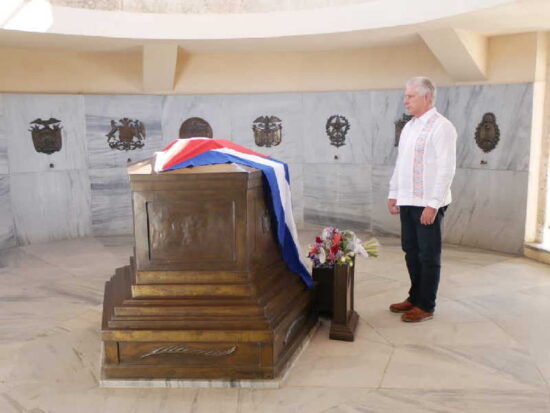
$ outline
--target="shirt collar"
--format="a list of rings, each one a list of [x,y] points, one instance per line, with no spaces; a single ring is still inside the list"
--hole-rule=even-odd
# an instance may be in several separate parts
[[[420,121],[423,123],[427,122],[430,117],[435,113],[437,112],[436,108],[434,107],[432,107],[432,108],[425,112],[424,114],[417,118],[416,117],[412,118],[416,121]]]

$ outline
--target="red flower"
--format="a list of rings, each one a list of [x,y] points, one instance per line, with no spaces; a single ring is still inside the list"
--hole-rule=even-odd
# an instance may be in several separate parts
[[[335,234],[333,239],[333,243],[336,245],[338,245],[340,243],[341,239],[341,234]]]
[[[315,239],[315,242],[318,243],[322,243],[322,239],[321,238],[317,236]]]
[[[339,246],[337,245],[333,245],[330,250],[331,254],[336,254],[339,250]]]

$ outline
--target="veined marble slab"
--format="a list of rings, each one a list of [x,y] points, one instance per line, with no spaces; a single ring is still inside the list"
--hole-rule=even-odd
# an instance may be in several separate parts
[[[527,172],[499,171],[484,171],[472,169],[457,169],[451,190],[453,198],[445,217],[444,241],[457,244],[477,247],[516,254],[521,252],[523,246],[527,181]],[[392,216],[387,210],[388,185],[394,168],[390,166],[374,166],[372,170],[373,188],[373,201],[371,213],[374,233],[400,235],[400,223],[399,216]]]
[[[440,93],[437,102],[438,110],[450,119],[456,127],[458,135],[457,144],[457,167],[497,170],[527,171],[529,167],[533,87],[531,83],[514,84],[464,86],[445,88],[445,93]],[[494,113],[500,132],[500,139],[495,149],[488,153],[484,153],[477,145],[475,141],[476,128],[482,120],[483,115],[488,112]],[[481,165],[481,160],[488,163]]]
[[[447,212],[444,236],[445,241],[458,244],[517,254],[522,251],[524,239],[528,172],[501,171],[466,169],[458,169],[451,189],[453,196],[453,200]]]
[[[3,103],[3,95],[0,94],[0,174],[8,174],[9,172],[8,162],[7,147],[7,141],[5,133],[5,120],[3,112],[4,112]]]
[[[90,182],[87,171],[81,170],[72,170],[68,171],[52,171],[37,173],[22,173],[10,175],[10,189],[12,208],[17,234],[17,240],[19,244],[25,244],[80,237],[90,235],[91,229],[90,204]]]
[[[43,172],[53,170],[81,170],[87,168],[86,126],[84,119],[84,97],[80,95],[60,95],[4,94],[3,99],[4,115],[4,131],[7,141],[10,174],[17,174],[27,172]],[[38,118],[45,120],[55,118],[61,121],[62,147],[60,151],[50,154],[40,153],[35,150],[30,131],[30,123]]]
[[[10,198],[9,179],[9,175],[0,175],[0,249],[11,247],[16,245],[15,230],[13,217]]]
[[[183,122],[189,118],[194,117],[200,117],[209,123],[212,129],[214,138],[221,139],[231,139],[231,123],[229,111],[224,105],[224,97],[220,95],[203,95],[199,96],[166,96],[163,101],[161,124],[162,122],[163,146],[179,138],[179,131]]]
[[[240,145],[288,163],[298,163],[303,162],[304,151],[311,150],[306,148],[302,137],[304,117],[302,111],[302,94],[283,93],[281,94],[244,95],[229,95],[224,97],[225,106],[230,113],[231,131],[231,139]],[[261,116],[275,116],[281,120],[282,130],[282,139],[279,145],[269,147],[256,145],[253,130],[253,122]]]
[[[162,150],[164,146],[160,121],[161,117],[163,97],[161,96],[94,95],[85,97],[85,104],[88,154],[89,168],[94,169],[117,167],[124,167],[127,163],[145,159],[152,156],[154,152]],[[141,121],[145,128],[144,147],[132,150],[120,150],[110,148],[106,136],[111,130],[111,120],[120,124],[119,120],[124,118]]]
[[[293,214],[295,222],[298,227],[302,226],[304,221],[303,218],[303,211],[304,207],[303,196],[303,164],[289,164],[290,186],[291,190],[292,204]]]
[[[365,115],[358,120],[364,124],[364,129],[367,131],[368,139],[372,144],[372,165],[394,165],[397,155],[397,147],[394,146],[395,142],[395,122],[401,119],[405,111],[403,103],[403,98],[404,94],[403,90],[386,90],[378,91],[357,92],[357,98],[358,106],[365,108]]]
[[[339,164],[304,164],[304,220],[310,223],[331,226],[358,231],[371,229],[370,213],[372,197],[371,167],[367,165]]]
[[[110,235],[133,234],[133,219],[132,204],[129,179],[126,168],[107,168],[105,169],[94,169],[89,171],[89,175],[91,186],[91,217],[92,233],[95,235]]]
[[[303,128],[302,137],[304,144],[304,163],[342,164],[359,164],[369,162],[372,158],[372,147],[367,122],[362,119],[370,117],[370,106],[366,106],[365,99],[358,100],[356,92],[328,92],[323,93],[303,93]],[[343,115],[348,121],[350,126],[345,138],[345,145],[338,147],[331,145],[330,139],[326,132],[327,120],[333,115]]]
[[[378,234],[400,235],[400,220],[399,215],[391,215],[388,210],[387,203],[389,188],[389,184],[394,168],[393,166],[379,165],[372,165],[372,207],[370,213],[372,221],[372,230]]]

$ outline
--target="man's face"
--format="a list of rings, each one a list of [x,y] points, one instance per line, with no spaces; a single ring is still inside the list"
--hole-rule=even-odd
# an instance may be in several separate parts
[[[406,87],[404,99],[404,104],[407,111],[411,115],[418,117],[424,113],[431,108],[431,96],[429,95],[420,96],[417,91],[417,87],[413,85]]]

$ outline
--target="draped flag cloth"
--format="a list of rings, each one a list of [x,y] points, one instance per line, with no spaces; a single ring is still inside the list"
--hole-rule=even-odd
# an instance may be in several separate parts
[[[241,164],[261,170],[268,183],[271,201],[276,223],[276,232],[278,243],[281,249],[283,259],[290,270],[298,274],[307,286],[311,288],[313,284],[312,277],[300,257],[297,232],[292,212],[289,175],[287,164],[264,155],[260,154],[229,141],[221,139],[199,138],[191,138],[189,139],[178,139],[169,144],[162,152],[157,152],[154,166],[155,172],[162,172],[196,166],[229,163]]]

